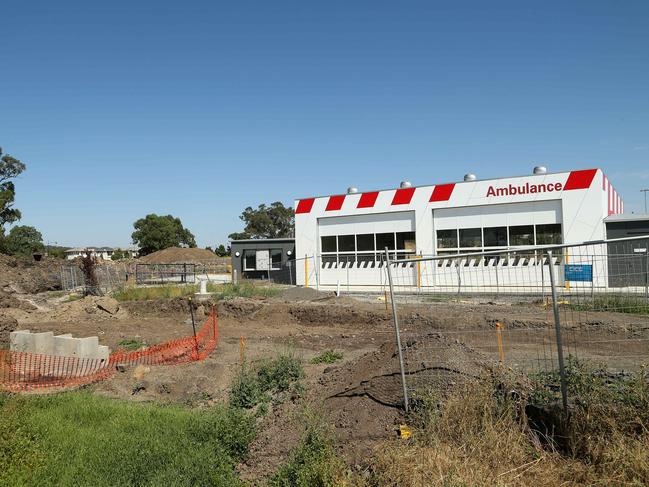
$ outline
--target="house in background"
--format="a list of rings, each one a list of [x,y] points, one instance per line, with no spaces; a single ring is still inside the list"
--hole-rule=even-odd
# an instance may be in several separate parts
[[[124,249],[120,248],[104,247],[87,247],[83,248],[80,247],[76,248],[71,248],[65,251],[66,257],[69,261],[83,256],[89,252],[93,258],[101,260],[111,260],[114,253],[117,251],[127,252],[129,258],[134,258],[138,256],[138,250],[133,248],[128,248]]]

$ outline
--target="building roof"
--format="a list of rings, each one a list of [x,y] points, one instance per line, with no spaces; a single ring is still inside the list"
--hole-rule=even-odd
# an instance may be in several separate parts
[[[288,237],[286,238],[280,238],[258,239],[247,239],[233,240],[230,242],[231,244],[238,243],[253,243],[274,242],[278,243],[283,242],[295,242],[295,237]]]
[[[649,221],[649,214],[645,213],[638,214],[630,213],[624,213],[620,214],[616,214],[608,216],[604,220],[605,223],[619,222],[640,221]]]

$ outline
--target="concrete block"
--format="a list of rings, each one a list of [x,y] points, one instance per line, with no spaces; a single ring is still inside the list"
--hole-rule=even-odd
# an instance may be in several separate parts
[[[30,334],[31,336],[30,330],[19,330],[10,332],[10,351],[19,352],[24,352],[28,351],[28,345],[31,341]]]
[[[52,331],[48,332],[32,333],[33,341],[33,348],[32,352],[38,354],[49,355],[53,355],[53,339],[54,335]]]
[[[62,356],[73,357],[77,355],[78,339],[74,338],[70,336],[62,336],[53,336],[53,355]]]

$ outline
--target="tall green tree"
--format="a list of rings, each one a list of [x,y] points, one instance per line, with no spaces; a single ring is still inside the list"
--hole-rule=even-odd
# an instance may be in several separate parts
[[[11,255],[30,255],[37,252],[42,252],[44,249],[42,234],[35,228],[31,226],[16,226],[11,229],[9,233],[4,239],[3,246],[5,252]]]
[[[245,222],[244,232],[236,232],[229,235],[230,240],[247,239],[278,238],[294,237],[294,209],[285,207],[281,202],[275,202],[268,206],[260,204],[256,210],[249,206],[240,214],[240,219]]]
[[[13,180],[25,170],[26,166],[19,160],[7,154],[4,154],[0,147],[0,230],[7,224],[13,223],[17,221],[21,218],[21,212],[13,206],[15,198],[15,188]]]
[[[154,214],[150,214],[138,220],[134,224],[135,231],[132,234],[133,243],[139,246],[140,251],[140,255],[145,255],[171,247],[196,247],[196,243],[194,235],[187,229],[183,225],[180,219],[171,215],[161,216]]]

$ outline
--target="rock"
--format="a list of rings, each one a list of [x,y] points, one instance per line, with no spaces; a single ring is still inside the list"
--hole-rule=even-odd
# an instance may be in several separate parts
[[[126,372],[127,367],[126,366],[125,364],[118,364],[117,363],[116,368],[117,371],[122,373]]]
[[[104,297],[97,298],[96,302],[96,306],[98,309],[108,313],[111,315],[115,315],[120,309],[119,302],[113,298],[104,296]]]
[[[145,391],[146,390],[148,385],[146,382],[143,381],[141,382],[136,383],[132,390],[132,395],[136,395],[140,393],[141,391]]]
[[[147,374],[151,371],[150,367],[148,367],[143,365],[139,365],[134,368],[133,376],[135,379],[142,380],[146,374]]]
[[[327,366],[323,371],[324,374],[329,373],[334,371],[335,369],[336,371],[336,367],[331,366]]]

